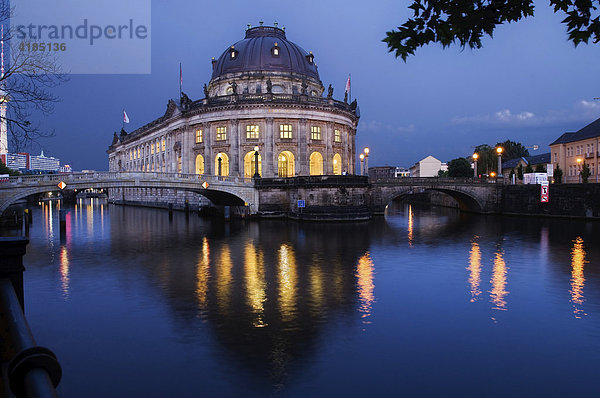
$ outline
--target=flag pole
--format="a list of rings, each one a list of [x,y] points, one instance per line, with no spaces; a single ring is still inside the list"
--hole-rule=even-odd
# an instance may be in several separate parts
[[[349,103],[353,102],[352,101],[351,88],[351,74],[349,74],[350,87],[349,90]]]
[[[180,99],[182,96],[182,65],[180,61],[180,82],[179,86],[180,92]]]
[[[124,130],[125,119],[124,114],[125,116],[125,110],[123,107],[122,122],[122,130]]]

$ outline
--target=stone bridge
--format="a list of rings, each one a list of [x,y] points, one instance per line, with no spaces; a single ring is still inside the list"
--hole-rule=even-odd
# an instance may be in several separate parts
[[[58,184],[62,182],[66,185],[64,190],[82,190],[92,188],[158,188],[182,190],[196,192],[206,197],[218,205],[243,206],[247,204],[250,208],[250,213],[256,213],[258,209],[258,195],[252,179],[237,177],[225,177],[205,175],[170,173],[138,172],[95,172],[91,173],[81,173],[30,175],[11,177],[0,181],[0,214],[13,203],[22,198],[37,194],[60,191]]]
[[[462,179],[444,178],[406,178],[370,181],[366,176],[321,176],[263,179],[254,180],[247,178],[189,174],[144,172],[94,172],[86,173],[52,174],[11,177],[0,182],[0,214],[19,199],[40,193],[60,191],[59,183],[64,182],[66,190],[82,190],[90,188],[149,188],[182,190],[196,192],[208,198],[216,205],[235,206],[249,206],[250,214],[261,214],[274,213],[284,216],[293,216],[311,211],[321,214],[336,213],[334,218],[351,219],[362,211],[361,219],[374,214],[383,214],[387,205],[395,199],[408,195],[432,190],[442,192],[454,198],[462,210],[480,213],[498,213],[504,185],[466,178]],[[298,207],[298,202],[301,198],[307,207],[301,211]]]
[[[479,213],[495,213],[499,211],[502,199],[502,191],[504,186],[501,182],[480,180],[471,178],[434,178],[404,178],[373,181],[370,188],[371,211],[376,214],[384,212],[386,206],[393,200],[407,195],[429,191],[437,191],[447,194],[456,200],[461,210]]]

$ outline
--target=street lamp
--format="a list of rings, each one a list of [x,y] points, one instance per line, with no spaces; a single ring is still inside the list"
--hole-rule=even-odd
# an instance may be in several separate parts
[[[498,177],[502,177],[502,163],[501,158],[503,150],[503,148],[502,147],[498,147],[497,146],[496,151],[498,155]]]
[[[496,176],[496,173],[492,171],[491,173],[490,171],[490,177],[493,178]]]
[[[472,157],[474,161],[474,178],[476,178],[478,177],[477,160],[479,156],[477,153],[474,153],[472,156]]]
[[[582,158],[577,158],[578,169],[579,173],[578,172],[579,178],[579,183],[583,182],[580,180],[582,179],[581,174],[581,167],[583,160]]]
[[[254,148],[255,171],[253,178],[260,178],[259,169],[259,148],[260,147],[256,146]]]
[[[361,166],[360,173],[361,177],[364,173],[364,161],[365,157],[364,153],[362,153],[359,155]]]
[[[368,147],[366,147],[364,148],[365,160],[365,173],[368,177],[369,172],[368,159],[368,158],[370,150]]]
[[[218,166],[218,174],[216,175],[221,176],[222,174],[222,158],[220,154],[217,156]]]

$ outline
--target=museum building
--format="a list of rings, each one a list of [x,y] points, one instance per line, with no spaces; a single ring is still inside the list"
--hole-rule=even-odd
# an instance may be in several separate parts
[[[113,141],[108,150],[110,171],[168,172],[206,174],[225,176],[254,177],[257,168],[260,177],[292,177],[297,176],[354,174],[355,138],[360,115],[356,100],[348,104],[347,92],[343,101],[333,99],[332,85],[326,90],[320,79],[314,55],[287,39],[285,30],[275,26],[263,26],[246,29],[245,38],[227,47],[218,59],[212,59],[212,77],[208,85],[204,85],[204,98],[193,101],[183,92],[179,100],[169,100],[165,115],[130,133],[114,134]],[[140,189],[127,189],[116,194],[124,197],[137,192],[130,200],[140,199]]]

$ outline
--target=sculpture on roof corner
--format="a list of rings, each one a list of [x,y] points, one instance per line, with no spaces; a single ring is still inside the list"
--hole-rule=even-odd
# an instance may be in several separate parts
[[[204,93],[204,95],[207,100],[209,97],[209,92],[206,84],[205,83],[203,87]]]
[[[271,94],[272,92],[272,83],[270,78],[268,78],[266,82],[267,93]]]
[[[237,95],[237,83],[234,81],[231,82],[232,93],[233,95]]]
[[[333,95],[333,88],[331,84],[329,84],[327,97],[328,99],[332,99]]]

